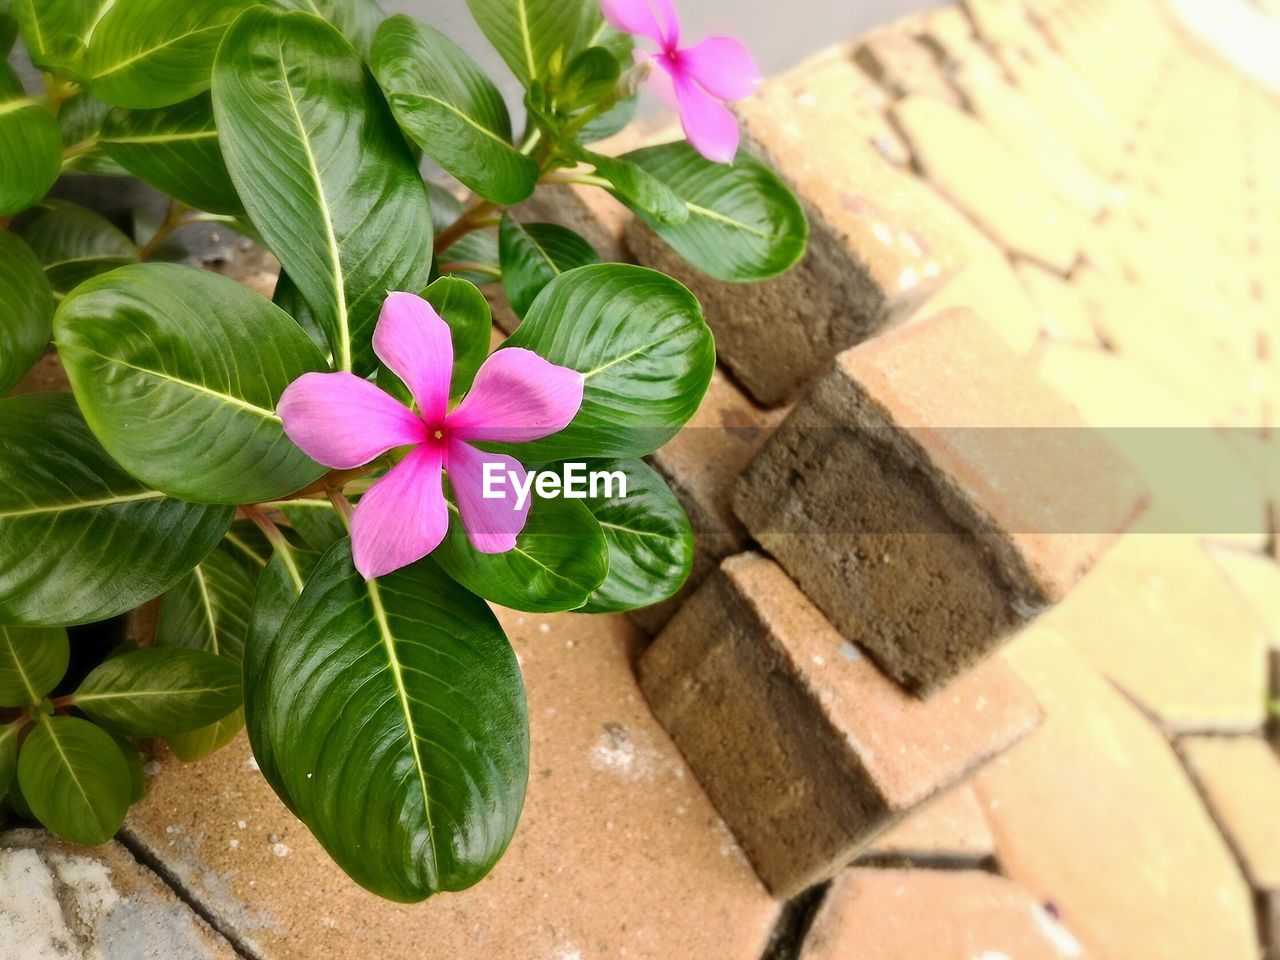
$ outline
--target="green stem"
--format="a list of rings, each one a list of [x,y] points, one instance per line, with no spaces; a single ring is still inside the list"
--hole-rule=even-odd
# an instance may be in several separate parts
[[[174,231],[189,222],[186,217],[191,208],[177,200],[170,199],[165,219],[155,233],[139,251],[138,255],[139,261],[146,261],[155,253]]]
[[[344,525],[348,533],[350,533],[352,517],[354,512],[353,507],[340,490],[331,488],[327,492],[329,499]]]

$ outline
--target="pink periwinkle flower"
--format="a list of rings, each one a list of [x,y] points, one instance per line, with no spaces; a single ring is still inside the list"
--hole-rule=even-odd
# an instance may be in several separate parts
[[[450,328],[426,300],[408,293],[393,293],[386,300],[373,336],[375,354],[408,386],[417,407],[417,413],[372,383],[347,372],[303,374],[286,389],[277,408],[287,434],[309,457],[333,469],[355,469],[398,447],[413,446],[409,453],[361,497],[351,522],[354,565],[366,579],[382,576],[431,554],[447,534],[449,515],[441,478],[447,472],[466,534],[477,552],[492,554],[511,550],[527,519],[528,501],[518,507],[513,482],[493,483],[490,490],[502,497],[484,497],[485,463],[496,464],[496,474],[513,479],[527,489],[526,472],[515,458],[477,449],[471,442],[528,442],[560,432],[573,420],[583,402],[584,378],[579,372],[551,363],[526,348],[503,348],[490,355],[478,371],[469,392],[452,411],[449,407],[454,356]]]
[[[652,54],[637,52],[637,59],[653,62],[652,86],[662,99],[679,111],[684,131],[689,143],[706,158],[715,162],[728,163],[734,159],[739,145],[739,131],[736,119],[723,103],[744,99],[752,94],[761,82],[762,77],[751,55],[741,43],[728,37],[711,37],[685,49],[680,47],[680,25],[672,0],[602,0],[602,10],[607,21],[618,30],[651,39],[660,49]]]

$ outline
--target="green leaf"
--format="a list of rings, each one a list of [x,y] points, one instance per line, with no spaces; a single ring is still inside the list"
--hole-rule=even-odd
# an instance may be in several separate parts
[[[67,840],[84,845],[98,845],[111,839],[123,822],[133,792],[127,760],[111,736],[88,721],[77,718],[42,716],[22,745],[18,762],[18,778],[24,799],[37,819],[52,832]]]
[[[219,548],[208,555],[180,582],[163,597],[157,624],[156,639],[158,644],[217,654],[237,664],[241,661],[250,619],[255,580],[225,548]]]
[[[62,679],[69,667],[70,648],[66,630],[60,627],[28,627],[0,625],[0,707],[16,707],[38,704]]]
[[[634,209],[663,224],[677,225],[687,223],[692,213],[690,206],[670,187],[639,165],[625,158],[613,158],[580,149],[576,154],[582,160],[595,166],[597,174],[611,185],[616,196]]]
[[[246,651],[246,662],[263,664],[247,674],[246,709],[250,739],[264,775],[335,860],[356,881],[381,896],[403,902],[419,901],[438,891],[464,889],[483,878],[508,845],[522,806],[528,770],[528,730],[524,693],[516,658],[492,613],[482,600],[460,589],[429,559],[377,580],[364,582],[352,565],[349,541],[343,540],[325,553],[284,625],[265,651]]]
[[[42,264],[55,295],[62,297],[89,279],[138,260],[138,249],[130,238],[101,215],[70,203],[49,200],[42,205],[40,214],[26,226],[22,235]]]
[[[225,536],[219,550],[231,558],[244,570],[251,580],[255,580],[272,557],[272,549],[269,542],[258,527],[250,520],[240,520],[235,522]]]
[[[138,482],[115,464],[94,438],[70,395],[38,393],[0,400],[0,623],[43,625],[61,625],[103,620],[127,611],[168,590],[214,548],[231,523],[234,508],[197,505],[172,500]]]
[[[171,0],[115,0],[94,30],[85,63],[86,83],[96,97],[116,106],[140,109],[158,108],[185,101],[209,88],[214,54],[231,21],[258,0],[200,0],[194,3],[175,3]]]
[[[53,310],[52,293],[40,263],[23,241],[10,232],[0,230],[0,395],[7,393],[20,381],[42,355],[50,339]]]
[[[624,497],[621,484],[616,484],[608,497],[602,483],[598,495],[588,497],[585,503],[602,528],[608,545],[609,575],[582,608],[583,612],[599,613],[631,610],[661,602],[674,594],[686,581],[692,568],[694,553],[694,539],[690,523],[681,505],[662,477],[642,461],[636,460],[590,461],[588,471],[621,472],[626,482]]]
[[[460,278],[446,277],[435,280],[421,293],[450,327],[454,352],[454,362],[451,385],[451,399],[458,400],[468,391],[477,371],[489,354],[492,332],[492,314],[487,300],[474,284]]]
[[[0,727],[0,798],[4,797],[12,785],[17,763],[17,753],[18,737],[23,725],[23,720],[11,722]]]
[[[491,43],[523,85],[528,88],[535,80],[544,82],[560,71],[581,50],[589,46],[599,30],[602,21],[596,0],[467,0],[472,15]]]
[[[101,143],[107,155],[124,169],[145,182],[195,208],[217,214],[236,215],[243,213],[243,206],[230,179],[219,145],[210,96],[205,94],[172,106],[142,111],[117,109],[108,116],[103,126]]]
[[[104,121],[112,109],[109,105],[97,100],[87,93],[79,93],[64,103],[58,112],[57,118],[61,133],[64,155],[62,172],[113,176],[128,175],[127,171],[122,168],[101,149],[100,138]]]
[[[60,306],[55,318],[55,338],[73,388],[93,432],[117,461],[136,477],[173,496],[197,502],[241,504],[273,499],[305,487],[324,473],[324,468],[305,456],[286,435],[274,408],[286,387],[305,372],[326,369],[323,356],[296,323],[263,297],[220,275],[167,263],[130,266],[81,286]]]
[[[282,11],[296,10],[311,13],[328,21],[367,59],[369,56],[376,32],[385,15],[374,0],[266,0],[266,5]]]
[[[130,802],[135,803],[141,800],[146,794],[147,782],[143,759],[139,750],[130,742],[122,737],[113,735],[112,739],[120,750],[125,759],[130,776]]]
[[[332,351],[328,342],[328,336],[323,326],[286,272],[280,272],[273,296],[273,302],[291,316],[302,328],[315,345],[324,353],[328,362],[332,363]]]
[[[18,24],[13,12],[12,0],[0,0],[0,59],[7,57],[12,48],[18,33]],[[1,797],[4,791],[0,791]]]
[[[570,111],[593,105],[611,94],[616,86],[621,75],[621,64],[613,52],[603,47],[594,46],[580,52],[568,65],[559,86],[558,100],[562,109]]]
[[[472,548],[453,508],[447,536],[432,556],[450,576],[473,593],[500,605],[528,612],[549,612],[575,609],[582,606],[606,577],[609,566],[608,548],[599,524],[581,502],[563,498],[547,499],[534,498],[525,527],[512,550],[499,554],[481,554]]]
[[[112,4],[113,0],[13,0],[20,31],[32,63],[43,70],[76,75],[85,53],[88,38],[103,15]]]
[[[578,414],[563,432],[509,449],[524,462],[555,461],[571,458],[642,456],[665,444],[696,411],[709,384],[715,362],[714,342],[696,299],[685,287],[661,273],[630,265],[602,264],[582,267],[559,276],[543,290],[504,347],[524,347],[552,362],[580,371],[585,377],[584,399]]]
[[[192,732],[172,735],[163,739],[178,759],[186,763],[191,763],[203,759],[230,743],[244,726],[244,717],[243,708],[238,708],[226,717]]]
[[[478,195],[501,205],[515,205],[532,195],[539,175],[538,163],[512,146],[510,117],[498,88],[458,45],[436,29],[402,15],[386,20],[379,29],[373,47],[372,66],[401,128],[426,154]]]
[[[715,279],[732,282],[761,280],[781,274],[798,262],[806,250],[808,223],[796,198],[769,168],[743,152],[732,165],[717,164],[702,157],[685,142],[640,149],[621,158],[639,166],[672,189],[688,205],[689,219],[681,224],[664,223],[617,187],[618,196],[636,211],[649,226],[691,264]]]
[[[432,222],[426,190],[413,158],[375,82],[366,73],[354,49],[330,24],[304,13],[277,15],[256,7],[243,14],[228,32],[215,61],[213,84],[214,109],[226,164],[250,217],[325,330],[338,368],[366,375],[377,367],[371,344],[372,332],[388,290],[421,290],[431,278]]]
[[[231,714],[241,703],[241,678],[237,663],[209,652],[171,647],[157,647],[137,650],[106,660],[88,675],[74,694],[74,705],[109,732],[124,736],[149,737],[191,732]]]
[[[517,316],[523,317],[539,293],[555,278],[574,268],[600,262],[600,257],[586,240],[567,228],[551,223],[520,224],[509,213],[504,215],[500,226],[499,241],[503,285],[509,304]]]
[[[0,216],[11,216],[23,211],[44,197],[60,173],[62,158],[61,130],[55,118],[32,99],[27,97],[11,67],[0,58]]]

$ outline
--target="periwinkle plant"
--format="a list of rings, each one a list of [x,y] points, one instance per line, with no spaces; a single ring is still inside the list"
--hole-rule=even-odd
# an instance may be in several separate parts
[[[0,395],[10,392],[53,341],[73,391],[0,399],[0,711],[0,788],[61,836],[97,843],[114,833],[136,793],[125,736],[164,736],[184,759],[224,745],[245,724],[262,774],[353,879],[387,898],[411,901],[476,883],[504,852],[520,815],[529,766],[524,692],[514,654],[486,601],[525,611],[619,612],[661,601],[679,589],[692,563],[692,532],[671,490],[643,460],[696,412],[714,369],[714,343],[694,296],[668,276],[634,266],[602,263],[586,240],[557,224],[521,222],[511,209],[552,181],[610,191],[699,269],[726,282],[761,280],[790,268],[804,252],[807,228],[797,202],[762,163],[736,150],[737,130],[721,101],[748,94],[759,78],[744,49],[720,37],[684,49],[670,0],[521,0],[468,0],[479,26],[525,89],[526,127],[517,139],[497,86],[440,31],[402,15],[385,20],[371,0],[0,0],[0,51],[20,37],[46,88],[34,99],[6,63],[0,68]],[[265,244],[284,267],[272,302],[218,275],[157,260],[175,229],[213,219]],[[159,229],[134,237],[89,210],[46,197],[57,180],[86,172],[136,176],[172,197]],[[155,648],[115,650],[76,690],[52,696],[71,626],[105,620],[162,597]],[[550,471],[570,460],[626,477],[628,487],[578,499],[483,502],[475,487],[486,463]],[[627,123],[642,81],[666,78],[690,140],[607,158],[590,147]],[[490,307],[475,283],[500,283],[521,325],[492,356]],[[421,177],[418,149],[455,179],[457,192]],[[655,42],[657,54],[634,54],[630,32]]]

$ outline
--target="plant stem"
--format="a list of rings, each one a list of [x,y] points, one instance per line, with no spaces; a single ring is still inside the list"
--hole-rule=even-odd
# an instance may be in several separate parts
[[[170,199],[165,219],[150,239],[138,252],[139,261],[147,261],[174,231],[187,223],[186,215],[191,208],[177,200]]]
[[[241,510],[246,517],[255,523],[276,551],[289,549],[288,543],[280,529],[270,517],[256,505],[241,506]]]
[[[440,233],[435,239],[434,248],[436,255],[445,252],[465,235],[480,227],[480,223],[498,208],[496,204],[490,201],[478,200],[465,210],[452,225]]]
[[[343,522],[349,534],[351,528],[351,522],[353,514],[353,507],[340,490],[331,487],[327,492],[329,498],[335,510]]]
[[[71,161],[86,153],[90,152],[96,148],[98,144],[98,138],[94,137],[63,149],[62,162],[64,166]]]
[[[496,280],[501,278],[501,270],[489,264],[467,261],[458,261],[440,264],[438,270],[442,274],[469,272],[489,276]]]
[[[580,171],[570,170],[556,170],[543,176],[539,182],[549,184],[575,184],[605,188],[611,186],[609,181],[596,175]]]

